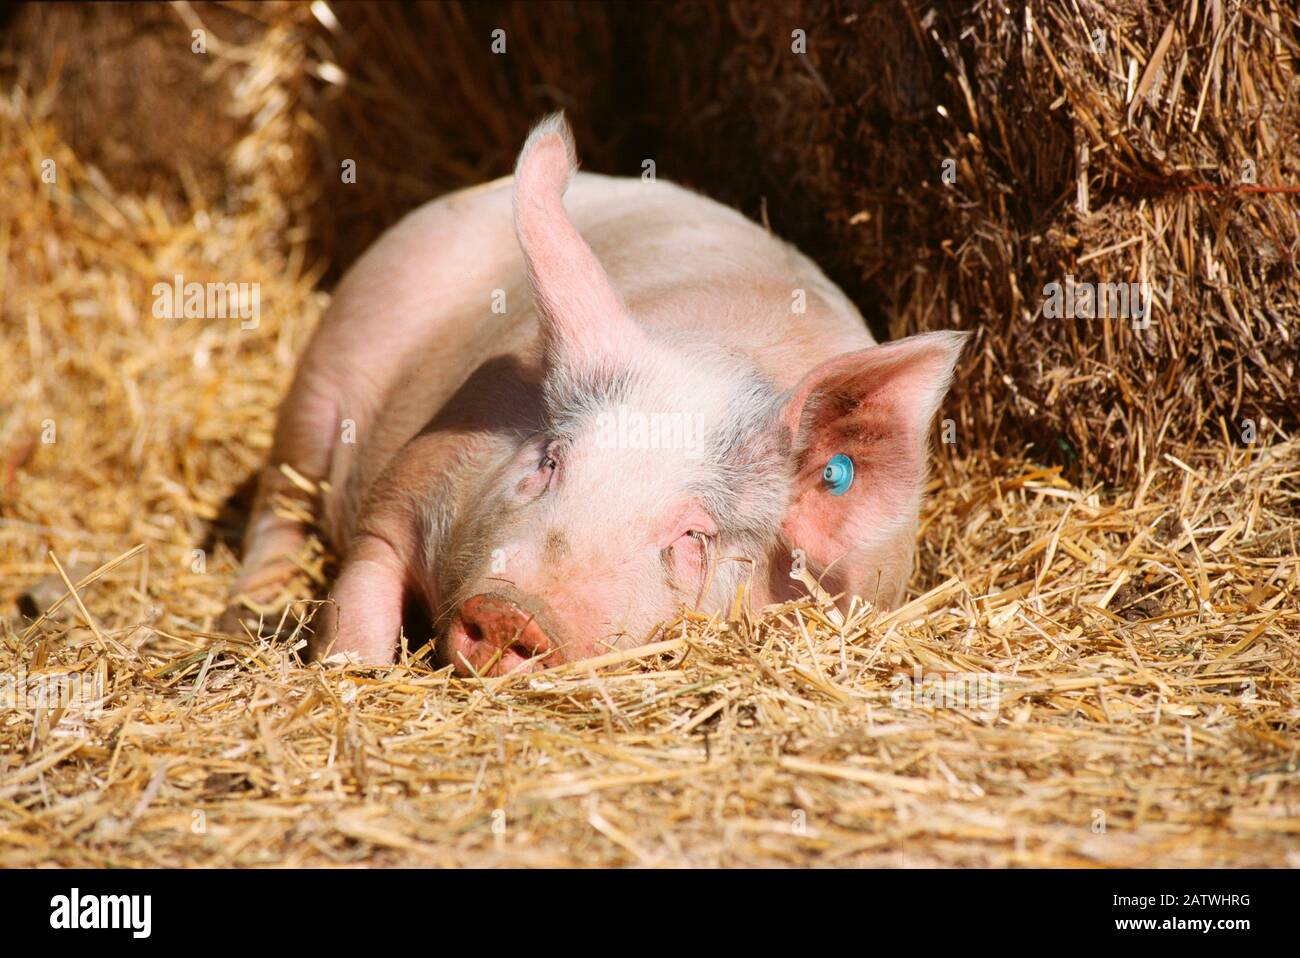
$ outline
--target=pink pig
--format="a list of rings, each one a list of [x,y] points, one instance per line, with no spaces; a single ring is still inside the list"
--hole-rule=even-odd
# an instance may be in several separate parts
[[[262,472],[230,613],[274,590],[307,535],[303,526],[272,512],[271,500],[289,487],[280,463],[321,484],[320,524],[342,553],[342,566],[312,643],[316,655],[347,652],[368,663],[391,663],[398,652],[405,602],[420,602],[435,625],[438,658],[461,673],[502,674],[566,662],[647,642],[683,605],[707,612],[726,609],[743,586],[754,605],[785,600],[803,589],[788,576],[796,554],[828,592],[859,595],[885,608],[899,603],[911,571],[930,425],[967,334],[932,332],[877,347],[853,304],[804,256],[731,209],[670,183],[577,173],[573,138],[561,115],[544,119],[527,138],[513,177],[451,194],[414,211],[377,241],[346,275],[304,356],[280,415],[269,462]]]

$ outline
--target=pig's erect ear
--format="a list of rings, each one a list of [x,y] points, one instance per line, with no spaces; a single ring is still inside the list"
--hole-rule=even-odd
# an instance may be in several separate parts
[[[792,437],[796,471],[792,500],[782,528],[790,547],[803,549],[809,559],[823,568],[834,563],[835,584],[872,600],[878,584],[883,602],[891,602],[902,589],[910,570],[915,524],[926,470],[929,430],[933,416],[948,387],[956,361],[969,333],[940,332],[923,334],[830,359],[809,372],[794,388],[782,412],[783,420]]]
[[[577,165],[573,136],[562,114],[556,113],[544,118],[531,132],[518,158],[514,180],[514,216],[516,233],[523,252],[542,323],[548,359],[596,369],[615,367],[636,353],[643,332],[630,317],[597,258],[568,217],[562,199]]]

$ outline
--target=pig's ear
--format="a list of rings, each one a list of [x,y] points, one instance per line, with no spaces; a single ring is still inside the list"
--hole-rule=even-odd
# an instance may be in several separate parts
[[[791,504],[782,528],[790,547],[802,549],[821,568],[835,563],[836,582],[871,599],[874,583],[884,578],[883,589],[901,591],[911,568],[912,540],[926,470],[930,422],[949,384],[956,361],[969,333],[941,332],[923,334],[834,358],[816,367],[795,386],[781,414],[792,438],[796,475]]]
[[[514,180],[514,222],[541,318],[548,360],[597,369],[616,367],[635,354],[642,332],[628,314],[597,258],[569,219],[562,200],[577,163],[573,136],[562,114],[556,113],[544,118],[531,132],[518,158]]]

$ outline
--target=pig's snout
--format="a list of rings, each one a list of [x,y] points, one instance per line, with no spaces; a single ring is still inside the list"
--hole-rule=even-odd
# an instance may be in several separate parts
[[[450,624],[449,635],[450,659],[457,673],[467,676],[471,674],[470,665],[477,674],[498,676],[521,671],[532,671],[542,668],[547,664],[545,660],[552,647],[546,632],[532,615],[506,596],[494,593],[474,595],[462,604]]]

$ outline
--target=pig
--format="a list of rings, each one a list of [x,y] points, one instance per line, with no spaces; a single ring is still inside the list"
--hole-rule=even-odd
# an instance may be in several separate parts
[[[434,625],[436,659],[462,675],[504,675],[578,660],[650,642],[684,608],[725,612],[740,594],[756,608],[802,594],[790,571],[804,568],[842,602],[855,594],[885,609],[901,601],[911,574],[931,425],[967,334],[940,330],[877,346],[857,308],[807,257],[730,208],[669,182],[578,172],[574,140],[562,113],[535,126],[519,154],[513,176],[444,196],[412,212],[382,236],[346,273],[303,356],[279,416],[269,460],[261,470],[227,622],[261,606],[288,574],[309,530],[271,507],[277,495],[294,492],[282,463],[319,486],[318,523],[341,556],[338,577],[316,620],[311,654],[386,665],[400,653],[404,606],[418,602]]]

